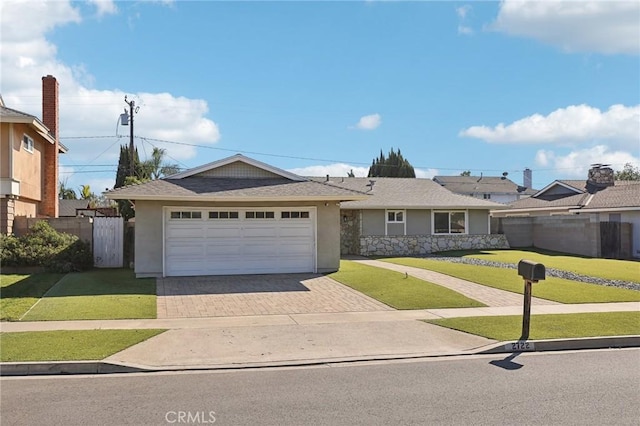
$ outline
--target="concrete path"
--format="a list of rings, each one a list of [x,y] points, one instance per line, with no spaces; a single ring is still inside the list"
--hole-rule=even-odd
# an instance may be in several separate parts
[[[478,284],[433,271],[381,261],[357,258],[353,258],[348,260],[350,260],[358,263],[408,274],[416,278],[434,283],[448,288],[466,296],[481,302],[489,306],[513,306],[522,305],[523,301],[523,295]],[[558,302],[532,297],[532,305],[551,305],[558,304]]]

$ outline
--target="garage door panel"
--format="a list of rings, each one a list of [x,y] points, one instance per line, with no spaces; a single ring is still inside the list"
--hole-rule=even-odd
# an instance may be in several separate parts
[[[177,219],[167,220],[165,228],[165,275],[172,276],[218,275],[275,273],[298,273],[315,271],[315,224],[314,215],[310,212],[310,219],[280,219],[280,213],[275,209],[275,219],[247,219],[243,211],[239,210],[238,219],[231,220],[208,219],[209,215],[205,210],[202,214],[203,220]],[[180,211],[186,211],[183,207]]]

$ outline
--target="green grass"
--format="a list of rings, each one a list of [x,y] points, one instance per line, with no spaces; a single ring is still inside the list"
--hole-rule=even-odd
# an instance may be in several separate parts
[[[487,306],[483,304],[444,287],[412,277],[405,278],[405,274],[348,261],[341,261],[339,271],[329,275],[329,277],[371,297],[396,309],[419,309],[442,308],[473,307]]]
[[[30,361],[60,361],[83,360],[100,360],[161,333],[166,330],[156,329],[148,329],[134,330],[101,330],[47,331],[4,333],[0,333],[0,361],[5,362]]]
[[[418,258],[386,258],[381,260],[397,264],[415,267],[434,271],[466,280],[491,287],[522,294],[524,290],[523,280],[514,269],[510,269],[464,264]],[[640,291],[631,290],[585,283],[552,277],[549,277],[545,280],[533,284],[533,296],[562,303],[599,303],[640,301]]]
[[[155,279],[136,279],[133,272],[128,269],[96,269],[91,271],[67,274],[49,293],[24,316],[23,321],[58,320],[134,319],[143,318],[156,318],[156,292]]]
[[[439,255],[461,257],[469,257],[498,262],[516,264],[522,259],[526,259],[541,263],[550,268],[574,272],[584,275],[608,279],[635,282],[640,282],[640,262],[636,261],[593,258],[537,249],[523,249],[519,250],[483,250],[455,251],[438,253]]]
[[[629,335],[640,335],[640,312],[616,312],[532,315],[530,322],[530,330],[529,339],[579,338],[584,337]],[[522,316],[493,316],[491,317],[473,317],[426,320],[426,322],[500,341],[516,340],[521,336],[522,326]]]
[[[60,279],[64,276],[64,274],[50,273],[43,273],[39,274],[25,275],[20,274],[0,275],[0,320],[6,320],[13,321],[18,320]]]

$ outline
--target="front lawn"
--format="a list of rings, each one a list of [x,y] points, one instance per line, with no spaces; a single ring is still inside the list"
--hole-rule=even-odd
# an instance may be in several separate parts
[[[128,269],[95,269],[90,271],[67,274],[22,320],[27,321],[52,320],[86,320],[156,318],[156,290],[155,279],[151,278],[143,279],[136,279],[132,270]]]
[[[632,335],[640,335],[640,312],[614,312],[592,313],[531,315],[529,339],[545,339]],[[426,320],[426,322],[500,341],[517,340],[521,336],[522,326],[522,316],[492,316],[490,317],[473,317]]]
[[[487,286],[522,294],[524,290],[523,279],[518,275],[516,270],[494,267],[473,265],[418,258],[386,258],[381,260],[397,264],[425,269],[438,272]],[[599,303],[640,301],[640,292],[632,290],[585,283],[547,276],[546,280],[533,284],[533,296],[562,303]]]
[[[75,330],[23,332],[9,333],[0,333],[0,362],[6,362],[51,361],[100,360],[166,331],[159,329],[149,329],[139,330],[133,329],[131,330]]]
[[[444,308],[475,307],[487,306],[477,301],[469,298],[452,290],[438,285],[396,272],[343,260],[340,264],[340,271],[329,275],[329,277],[392,307],[398,309],[421,309]]]
[[[11,321],[18,320],[59,280],[65,275],[63,274],[53,273],[27,274],[4,274],[0,275],[0,320],[7,320]]]
[[[442,252],[437,254],[444,256],[467,257],[476,258],[491,261],[516,264],[523,259],[527,259],[543,264],[548,268],[574,272],[583,275],[608,279],[635,282],[640,282],[640,261],[593,258],[532,248],[533,249],[507,250],[477,250]]]

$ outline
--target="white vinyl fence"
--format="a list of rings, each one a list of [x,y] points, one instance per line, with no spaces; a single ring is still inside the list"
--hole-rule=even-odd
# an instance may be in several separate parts
[[[123,227],[124,222],[122,217],[95,217],[93,220],[93,246],[94,266],[100,268],[119,268],[123,267],[123,247],[124,249],[123,238],[124,234]]]

